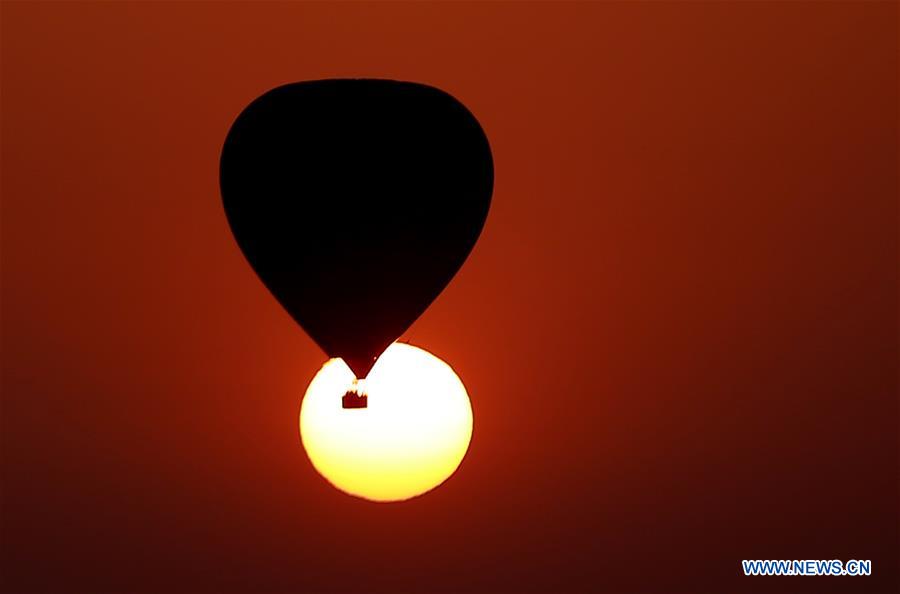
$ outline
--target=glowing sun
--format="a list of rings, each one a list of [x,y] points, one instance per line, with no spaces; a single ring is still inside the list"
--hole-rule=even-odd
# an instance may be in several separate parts
[[[303,445],[315,469],[337,488],[352,495],[375,501],[399,501],[425,493],[442,483],[456,470],[468,449],[472,432],[472,409],[465,387],[449,365],[427,351],[408,344],[393,343],[379,358],[366,379],[357,382],[353,373],[342,359],[332,359],[326,362],[308,387],[300,410],[300,434]],[[367,396],[367,408],[342,408],[342,397],[354,388]]]

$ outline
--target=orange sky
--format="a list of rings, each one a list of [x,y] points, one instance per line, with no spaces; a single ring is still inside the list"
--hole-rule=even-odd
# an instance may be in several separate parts
[[[898,578],[898,57],[897,3],[488,3],[480,4],[2,3],[2,583],[6,592],[519,591],[737,592],[764,589],[889,592]],[[229,124],[249,101],[277,84],[351,75],[426,82],[452,93],[476,115],[492,143],[496,178],[493,204],[482,236],[457,278],[404,337],[452,363],[471,394],[476,425],[470,450],[458,472],[436,492],[404,504],[381,506],[344,496],[319,478],[302,451],[297,430],[300,396],[325,358],[254,277],[229,232],[218,194],[218,158]],[[740,559],[873,559],[872,578],[783,581],[739,577]]]

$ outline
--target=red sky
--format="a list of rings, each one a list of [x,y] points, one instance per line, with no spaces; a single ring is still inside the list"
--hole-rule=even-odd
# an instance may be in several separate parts
[[[313,592],[317,591],[894,592],[898,577],[898,4],[889,2],[460,4],[2,3],[2,496],[0,582],[6,592]],[[298,80],[356,76],[419,81],[450,91],[477,116],[492,143],[496,178],[493,206],[480,240],[459,275],[404,337],[451,362],[470,392],[476,417],[472,448],[457,473],[437,491],[408,503],[386,506],[359,501],[335,491],[313,471],[300,446],[296,420],[302,392],[325,358],[255,278],[230,235],[218,194],[218,158],[228,126],[249,101],[274,86]],[[744,578],[739,560],[750,559],[873,559],[871,578]]]

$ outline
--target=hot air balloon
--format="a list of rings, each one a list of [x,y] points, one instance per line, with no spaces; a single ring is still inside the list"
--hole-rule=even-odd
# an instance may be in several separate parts
[[[225,212],[236,241],[259,278],[293,318],[330,357],[343,359],[358,379],[365,378],[378,356],[423,313],[459,270],[478,238],[488,213],[493,185],[493,162],[487,138],[473,114],[448,93],[424,84],[374,79],[330,79],[287,84],[266,92],[243,109],[227,134],[220,160],[220,185]]]

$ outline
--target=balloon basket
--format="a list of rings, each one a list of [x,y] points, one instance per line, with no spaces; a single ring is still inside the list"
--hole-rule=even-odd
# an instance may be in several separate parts
[[[358,380],[354,380],[351,388],[346,392],[342,398],[342,408],[347,409],[358,409],[367,408],[367,396],[365,393],[364,381]]]
[[[354,392],[348,391],[342,398],[342,408],[347,409],[354,409],[367,408],[367,395],[360,395]]]

